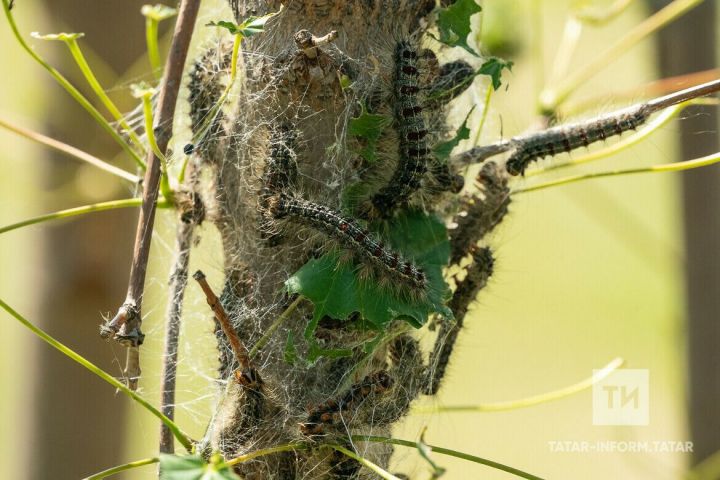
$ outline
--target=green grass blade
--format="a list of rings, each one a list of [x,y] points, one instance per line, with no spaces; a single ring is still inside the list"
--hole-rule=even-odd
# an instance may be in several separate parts
[[[119,473],[136,468],[152,464],[159,463],[159,457],[152,457],[147,459],[139,460],[135,461],[113,467],[84,478],[83,480],[100,480],[113,475]]]
[[[171,430],[178,441],[189,451],[191,451],[193,444],[189,436],[180,429],[180,427],[162,413],[141,396],[111,375],[60,342],[26,319],[1,299],[0,300],[0,306],[13,317],[37,336],[67,357],[79,364],[128,396],[162,421]]]

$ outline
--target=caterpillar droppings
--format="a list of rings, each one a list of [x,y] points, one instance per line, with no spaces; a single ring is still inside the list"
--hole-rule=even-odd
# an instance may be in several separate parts
[[[425,290],[428,282],[424,271],[386,247],[367,230],[363,228],[351,219],[347,218],[325,206],[305,200],[294,198],[283,192],[271,199],[270,212],[275,219],[288,217],[298,222],[306,224],[318,229],[348,249],[371,262],[371,263],[395,278],[407,284],[414,289]]]
[[[511,175],[523,174],[528,165],[535,160],[549,156],[553,156],[563,152],[569,152],[582,146],[586,147],[594,143],[636,128],[644,123],[650,115],[652,110],[646,103],[585,122],[554,127],[541,133],[513,139],[509,142],[513,145],[514,152],[507,161],[506,168]]]
[[[395,123],[399,136],[399,156],[397,166],[389,182],[372,197],[371,202],[374,212],[373,216],[387,219],[392,215],[395,208],[406,203],[412,194],[420,188],[422,178],[426,172],[428,157],[432,154],[425,141],[428,132],[423,114],[423,108],[418,101],[419,85],[418,52],[408,41],[399,41],[395,50],[394,94],[396,99],[394,114]]]

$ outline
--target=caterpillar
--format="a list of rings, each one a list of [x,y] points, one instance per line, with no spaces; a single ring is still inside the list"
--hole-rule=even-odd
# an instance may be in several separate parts
[[[309,412],[307,422],[300,425],[301,432],[306,435],[319,435],[324,433],[324,426],[339,423],[342,412],[352,409],[366,398],[372,393],[379,394],[386,392],[394,383],[392,379],[388,373],[382,370],[366,376],[362,381],[352,385],[348,391],[341,397],[337,399],[332,399],[322,403]]]
[[[420,90],[417,50],[407,41],[399,41],[395,50],[395,65],[393,89],[396,101],[394,112],[395,125],[399,135],[399,155],[397,167],[387,185],[380,189],[371,199],[373,217],[389,218],[397,206],[405,204],[413,193],[420,187],[422,178],[426,172],[428,159],[431,153],[424,140],[428,133],[423,114],[423,108],[420,104],[417,97]]]
[[[483,189],[484,198],[473,196],[465,201],[466,205],[462,212],[456,216],[454,222],[457,226],[452,232],[450,240],[451,252],[451,263],[457,263],[473,249],[475,245],[501,221],[508,211],[508,207],[510,203],[510,191],[507,184],[507,177],[495,162],[487,162],[481,169],[476,178],[476,184]]]
[[[468,267],[466,276],[458,285],[448,305],[452,311],[456,320],[454,323],[448,322],[443,323],[437,337],[430,360],[431,374],[425,386],[425,393],[429,395],[435,395],[438,391],[450,359],[459,333],[463,326],[463,322],[470,304],[474,301],[478,294],[487,284],[494,271],[494,260],[491,250],[486,247],[477,249],[473,253],[473,263]]]
[[[271,198],[269,211],[275,219],[289,217],[298,222],[306,224],[318,229],[350,250],[360,255],[385,272],[415,289],[424,291],[427,286],[427,279],[424,271],[416,266],[411,262],[403,259],[399,254],[388,249],[367,230],[363,228],[351,219],[345,217],[327,207],[305,200],[292,197],[285,193],[281,193]]]
[[[442,107],[461,94],[471,85],[476,75],[475,71],[467,62],[460,60],[442,64],[437,78],[427,89],[427,93],[426,106],[435,108]]]
[[[515,150],[506,162],[506,170],[512,175],[523,174],[530,163],[538,159],[564,152],[569,152],[581,146],[587,146],[591,144],[636,128],[644,123],[653,111],[647,103],[636,106],[589,121],[554,127],[549,129],[544,132],[523,137],[517,137],[509,141]]]

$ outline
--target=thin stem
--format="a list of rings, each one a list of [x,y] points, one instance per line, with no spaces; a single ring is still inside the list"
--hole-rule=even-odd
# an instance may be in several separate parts
[[[590,24],[596,26],[609,22],[627,9],[633,0],[616,0],[613,4],[603,9],[601,8],[585,7],[577,11],[573,14],[576,18],[584,23]]]
[[[0,120],[0,127],[4,128],[33,141],[40,143],[90,164],[102,170],[136,184],[140,181],[139,177],[120,168],[110,164],[86,152],[62,142],[5,121]]]
[[[161,75],[161,62],[158,43],[158,21],[149,16],[146,19],[146,41],[148,52],[148,56],[152,72],[156,79],[160,79]]]
[[[97,122],[121,147],[143,170],[145,167],[145,163],[131,147],[118,133],[113,127],[85,97],[60,73],[41,58],[24,40],[20,34],[10,9],[10,4],[9,0],[2,0],[3,7],[6,17],[16,39],[23,49],[53,77]]]
[[[523,478],[531,480],[543,480],[542,478],[509,466],[483,458],[457,451],[431,445],[427,445],[432,451],[440,454],[454,457],[491,467],[517,476]],[[379,436],[359,435],[352,435],[351,438],[355,441],[381,443],[385,443],[417,449],[417,443],[405,440]]]
[[[132,198],[130,199],[116,200],[87,205],[59,211],[35,217],[1,227],[0,228],[0,234],[30,225],[41,223],[46,221],[71,217],[90,213],[123,208],[136,207],[141,205],[141,198]],[[167,208],[171,205],[162,198],[158,203],[158,208]]]
[[[327,444],[327,446],[355,460],[362,465],[377,474],[382,478],[386,480],[400,480],[398,476],[393,475],[374,463],[363,457],[339,445],[333,444]]]
[[[100,84],[86,60],[78,44],[76,37],[70,37],[65,42],[82,73],[94,92],[101,101],[108,111],[119,124],[135,145],[141,149],[145,154],[145,148],[142,142],[130,125],[125,120],[122,114],[117,107],[108,96]]]
[[[0,298],[0,306],[23,325],[33,332],[37,336],[69,358],[82,366],[125,394],[138,403],[168,426],[180,443],[190,452],[193,444],[191,438],[185,433],[171,420],[164,415],[141,396],[121,382],[65,345],[58,341],[26,319],[2,300]]]
[[[208,113],[197,132],[193,137],[193,143],[197,145],[210,128],[227,99],[236,79],[238,70],[237,66],[240,55],[240,48],[243,37],[241,34],[236,34],[235,33],[231,59],[231,65],[230,80],[223,93],[219,99]]]
[[[166,316],[165,350],[162,359],[163,368],[162,373],[161,402],[160,409],[169,419],[174,419],[179,337],[180,332],[184,294],[187,285],[190,254],[195,223],[180,221],[177,228],[175,260],[170,273],[169,292],[169,297]],[[174,444],[172,434],[165,424],[161,424],[160,437],[160,453],[174,453]]]
[[[150,150],[143,185],[142,202],[137,227],[127,293],[125,301],[114,318],[108,324],[118,340],[143,338],[140,329],[142,300],[155,216],[161,176],[160,159],[154,152]],[[172,135],[173,119],[184,66],[199,7],[200,0],[181,0],[179,11],[158,99],[158,109],[157,126],[151,130],[157,136],[157,146],[160,152],[164,153]],[[109,334],[108,330],[104,328],[104,334]]]
[[[511,410],[530,407],[550,402],[568,397],[588,389],[605,379],[614,371],[624,365],[625,360],[619,357],[614,359],[604,367],[596,372],[591,376],[581,381],[563,388],[549,392],[517,400],[476,405],[442,406],[426,410],[418,409],[413,412],[417,413],[458,412],[493,412]]]
[[[251,365],[250,359],[247,350],[238,337],[221,303],[209,285],[203,272],[199,270],[192,277],[198,282],[206,296],[207,303],[213,311],[217,320],[221,327],[230,345],[234,355],[243,370],[249,369]]]
[[[477,127],[474,144],[480,143],[481,136],[483,132],[489,109],[490,100],[494,91],[492,84],[488,84],[484,97],[484,101],[483,103],[481,117]]]
[[[567,73],[569,68],[570,62],[578,44],[582,31],[583,25],[576,17],[571,15],[566,21],[562,37],[559,43],[556,53],[552,68],[552,72],[550,76],[550,85],[556,85]]]
[[[637,168],[623,169],[570,176],[513,190],[511,194],[525,193],[577,182],[596,178],[647,173],[675,172],[703,167],[715,164],[720,162],[720,152],[700,158],[686,161]]]
[[[170,187],[169,182],[168,164],[167,159],[163,152],[158,145],[155,137],[153,111],[151,100],[151,94],[148,89],[141,97],[143,108],[146,135],[150,146],[154,154],[160,161],[161,167],[160,190],[162,194],[166,199],[173,200],[173,193]]]
[[[544,91],[540,97],[542,111],[553,112],[574,91],[636,44],[651,34],[667,25],[700,4],[704,0],[675,0],[670,4],[646,19],[631,30],[607,49],[594,56],[591,62],[567,77],[557,88]]]
[[[121,472],[152,464],[158,463],[160,459],[157,456],[145,459],[139,460],[116,466],[84,478],[83,480],[100,480]]]
[[[226,465],[233,466],[259,457],[273,454],[283,452],[301,450],[307,450],[310,445],[303,443],[291,443],[273,447],[254,451],[244,455],[239,456],[226,462]]]
[[[248,355],[252,358],[266,345],[275,332],[291,315],[304,298],[303,296],[298,296],[281,314],[271,325],[251,349]]]

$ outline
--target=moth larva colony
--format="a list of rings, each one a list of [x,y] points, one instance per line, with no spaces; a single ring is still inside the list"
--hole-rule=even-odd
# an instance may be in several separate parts
[[[380,283],[400,296],[427,290],[429,278],[412,257],[389,249],[383,239],[396,217],[414,209],[445,216],[451,195],[462,187],[462,179],[451,165],[437,160],[431,151],[434,143],[448,138],[444,107],[470,84],[475,72],[462,60],[430,69],[434,54],[421,47],[427,22],[418,21],[434,7],[434,2],[379,2],[302,0],[288,3],[283,12],[268,23],[266,33],[243,40],[243,84],[234,103],[226,105],[209,130],[209,139],[195,148],[194,158],[214,173],[210,189],[204,193],[210,217],[221,232],[226,280],[221,299],[242,341],[252,347],[289,304],[283,283],[310,259],[338,245],[351,254],[354,265],[370,265],[374,274],[366,280]],[[385,327],[387,337],[367,352],[363,349],[378,333],[357,327],[361,315],[318,321],[316,331],[305,331],[314,306],[305,301],[269,340],[255,358],[264,383],[252,392],[242,385],[227,388],[201,447],[206,452],[216,449],[231,457],[274,445],[311,438],[320,445],[327,440],[351,448],[347,433],[367,431],[382,435],[409,410],[410,404],[433,381],[424,354],[403,320],[397,319]],[[357,464],[321,449],[282,453],[238,465],[238,472],[248,478],[365,478],[369,474]],[[227,73],[227,48],[212,47],[190,74],[191,116],[196,127],[217,100]],[[348,122],[359,115],[359,104],[368,107],[371,113],[387,114],[390,121],[378,140],[377,161],[369,162],[357,153],[365,140],[349,137]],[[310,337],[306,343],[295,341],[299,356],[307,358],[314,350],[350,352],[348,357],[321,356],[311,364],[286,361],[286,340]],[[231,2],[238,20],[278,9],[278,2]],[[354,207],[344,204],[344,194],[351,183],[372,181],[371,188]],[[366,444],[361,454],[386,467],[392,450],[388,445]],[[221,379],[228,380],[233,369],[223,338],[219,337]],[[309,34],[320,38],[333,31],[339,32],[333,44],[310,49]],[[296,42],[299,31],[305,31],[302,49]]]

